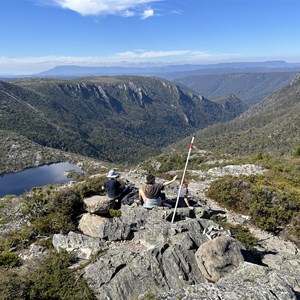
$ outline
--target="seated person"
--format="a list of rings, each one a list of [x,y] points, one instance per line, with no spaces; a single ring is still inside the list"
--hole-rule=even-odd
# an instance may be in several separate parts
[[[190,202],[190,198],[188,188],[188,183],[187,181],[183,181],[183,182],[180,193],[178,203],[178,207],[188,207],[189,209],[193,209],[193,207],[191,203]]]
[[[163,202],[161,198],[161,192],[164,188],[166,186],[171,184],[176,181],[177,177],[177,174],[172,180],[161,183],[157,183],[155,182],[155,178],[153,175],[149,174],[146,178],[146,182],[144,187],[140,189],[139,190],[139,198],[141,202],[142,202],[144,207],[148,208],[152,208],[155,206],[162,206]]]
[[[108,173],[107,177],[108,179],[104,181],[102,189],[106,189],[108,198],[112,201],[114,201],[114,205],[113,208],[118,209],[121,207],[121,201],[124,196],[129,192],[129,188],[127,187],[123,187],[121,183],[115,178],[119,178],[119,174],[114,170],[110,170]]]

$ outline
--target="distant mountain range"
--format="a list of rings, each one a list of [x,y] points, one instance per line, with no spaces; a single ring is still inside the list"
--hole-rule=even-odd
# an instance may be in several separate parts
[[[38,77],[73,77],[92,76],[90,75],[99,76],[108,75],[112,76],[117,75],[129,75],[152,76],[156,76],[170,80],[191,75],[217,74],[221,74],[243,72],[280,72],[293,71],[295,72],[300,71],[300,63],[287,63],[283,61],[268,61],[266,62],[251,62],[229,63],[225,63],[202,65],[169,65],[157,67],[148,66],[134,67],[91,67],[69,66],[58,66],[53,69],[34,75]]]
[[[242,155],[264,153],[284,155],[289,155],[294,152],[296,148],[300,146],[300,73],[298,73],[289,85],[277,91],[265,98],[259,103],[251,108],[234,120],[221,124],[215,124],[197,132],[195,141],[195,145],[201,149],[213,150],[222,153],[226,153]],[[185,141],[181,141],[181,145],[188,143],[189,138]]]
[[[287,63],[284,61],[266,61],[264,62],[247,62],[225,63],[199,65],[193,64],[169,65],[164,65],[160,66],[154,65],[139,65],[131,67],[114,66],[102,67],[96,67],[92,66],[88,67],[84,66],[57,66],[49,70],[40,73],[20,76],[16,75],[0,74],[0,78],[33,77],[44,77],[67,78],[90,76],[103,76],[108,75],[110,76],[123,75],[156,76],[170,80],[172,80],[189,76],[215,74],[240,73],[248,73],[259,72],[263,73],[268,72],[300,72],[300,63]]]
[[[7,132],[13,132],[30,140],[40,145],[115,162],[137,162],[148,156],[157,154],[161,148],[181,139],[195,131],[215,123],[227,121],[234,118],[246,110],[248,106],[242,101],[231,97],[221,103],[216,103],[166,80],[147,77],[122,76],[120,77],[92,77],[70,80],[64,80],[45,78],[25,78],[8,82],[0,81],[0,130]]]
[[[177,78],[174,82],[182,84],[192,89],[203,96],[213,100],[226,94],[231,93],[242,99],[250,105],[258,103],[259,101],[273,92],[289,84],[297,73],[298,72],[264,72],[266,73],[257,72],[255,73],[232,73],[224,74],[202,75],[192,75],[181,78]]]

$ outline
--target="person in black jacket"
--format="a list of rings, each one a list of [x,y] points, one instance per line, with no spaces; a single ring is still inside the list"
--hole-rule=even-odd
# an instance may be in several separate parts
[[[129,192],[130,192],[128,187],[124,187],[117,179],[120,175],[113,169],[108,172],[107,177],[108,179],[104,181],[103,186],[102,188],[106,190],[108,198],[112,201],[114,202],[113,208],[118,210],[121,206],[121,201],[124,196]]]

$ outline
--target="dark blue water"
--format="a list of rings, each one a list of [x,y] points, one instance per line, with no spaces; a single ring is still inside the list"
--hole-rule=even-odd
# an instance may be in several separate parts
[[[38,167],[28,169],[18,172],[5,174],[0,176],[0,197],[3,197],[8,194],[19,195],[31,190],[34,187],[42,186],[50,184],[55,184],[64,183],[72,180],[72,178],[68,178],[65,173],[66,171],[73,170],[77,172],[83,172],[78,166],[67,162],[62,163],[57,163],[49,165],[45,165]]]

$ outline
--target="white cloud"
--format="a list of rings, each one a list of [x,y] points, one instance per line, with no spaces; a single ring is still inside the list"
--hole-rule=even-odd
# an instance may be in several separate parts
[[[197,57],[198,59],[202,57],[202,58],[210,56],[210,54],[206,52],[202,51],[177,50],[169,51],[151,51],[137,50],[135,51],[131,51],[121,52],[115,55],[115,57],[118,57],[124,59],[131,60],[138,59],[143,60],[148,59],[153,60],[151,59],[165,58],[176,59],[180,58],[182,59],[193,58]]]
[[[152,9],[148,9],[146,10],[145,10],[141,18],[141,19],[145,19],[153,16],[154,14],[154,10]]]
[[[154,11],[150,9],[145,10],[143,9],[145,5],[152,4],[166,0],[48,0],[47,3],[55,5],[64,9],[68,9],[76,12],[84,16],[117,15],[128,17],[128,16],[132,16],[137,14],[141,14],[141,18],[144,19],[154,15]]]
[[[131,17],[135,15],[135,13],[133,11],[127,10],[123,12],[123,16],[126,17]]]

